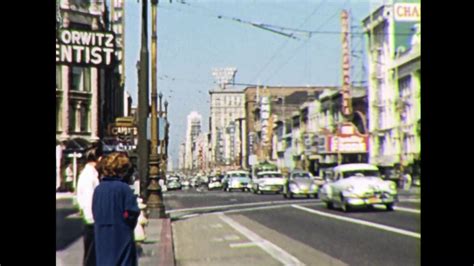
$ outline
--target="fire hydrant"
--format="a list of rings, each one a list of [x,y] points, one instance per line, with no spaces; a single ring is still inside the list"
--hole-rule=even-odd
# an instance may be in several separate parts
[[[145,215],[146,204],[144,204],[142,199],[139,197],[137,197],[138,206],[140,210],[140,214],[138,218],[137,224],[134,230],[135,243],[136,242],[143,242],[146,238],[146,236],[144,228],[148,223],[148,221]]]

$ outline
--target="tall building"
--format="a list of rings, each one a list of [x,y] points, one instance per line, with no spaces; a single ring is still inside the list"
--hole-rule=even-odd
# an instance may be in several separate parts
[[[224,169],[230,166],[240,166],[239,158],[245,155],[245,150],[241,150],[243,142],[241,138],[241,131],[245,130],[242,121],[245,117],[245,103],[243,91],[235,89],[232,85],[237,70],[233,68],[225,68],[223,69],[214,69],[213,74],[219,86],[209,91],[210,97],[210,117],[209,128],[211,140],[211,156],[210,160],[212,165]],[[238,128],[242,125],[243,129]]]
[[[185,145],[185,155],[184,168],[193,171],[196,167],[196,158],[197,157],[193,156],[196,149],[196,138],[200,135],[201,131],[202,116],[198,112],[194,111],[187,116],[187,125]]]
[[[420,0],[416,1],[394,1],[389,5],[383,5],[377,8],[367,17],[363,20],[364,30],[368,37],[369,91],[368,95],[369,105],[370,163],[376,164],[388,175],[397,175],[401,165],[408,166],[412,164],[419,153],[419,114],[420,60],[419,45],[412,38],[416,31],[420,21]]]
[[[185,143],[181,143],[179,147],[178,160],[178,168],[181,172],[185,167]]]
[[[245,119],[244,98],[243,90],[237,90],[230,88],[213,90],[209,92],[211,100],[210,122],[211,142],[211,157],[213,162],[217,165],[230,165],[235,163],[240,151],[240,129],[238,128],[240,124],[238,119]]]

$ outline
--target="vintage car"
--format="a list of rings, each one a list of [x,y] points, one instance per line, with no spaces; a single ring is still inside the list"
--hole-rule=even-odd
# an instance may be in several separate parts
[[[252,191],[258,194],[262,194],[262,192],[274,192],[278,193],[282,192],[286,183],[286,178],[284,178],[280,171],[260,171],[252,181]]]
[[[180,190],[182,186],[179,180],[179,177],[175,176],[172,176],[167,179],[167,183],[166,184],[167,190]]]
[[[218,176],[212,176],[210,177],[209,178],[208,188],[209,190],[218,189],[222,189],[222,181],[220,177]]]
[[[309,198],[310,196],[317,197],[318,191],[319,186],[314,177],[310,172],[299,170],[294,170],[288,174],[288,179],[284,187],[283,194],[284,198],[292,198],[296,195],[300,195],[305,196]]]
[[[333,180],[323,185],[319,192],[320,199],[325,202],[327,207],[331,209],[335,207],[341,208],[344,212],[356,207],[372,207],[375,205],[385,205],[387,210],[393,210],[394,206],[398,199],[397,188],[396,184],[392,181],[385,181],[380,178],[379,174],[379,170],[376,166],[368,164],[356,163],[358,164],[350,164],[340,165],[334,168],[334,173]]]
[[[249,191],[251,188],[251,180],[247,171],[241,170],[237,170],[235,171],[228,171],[225,176],[223,180],[223,187],[224,191],[230,191],[234,190]]]

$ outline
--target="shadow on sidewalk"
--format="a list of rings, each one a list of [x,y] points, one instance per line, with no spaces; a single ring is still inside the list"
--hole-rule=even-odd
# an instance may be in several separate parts
[[[84,228],[82,219],[78,217],[67,217],[72,214],[77,213],[77,209],[56,209],[56,251],[62,250],[68,247],[72,243],[81,237],[83,232],[83,228]]]

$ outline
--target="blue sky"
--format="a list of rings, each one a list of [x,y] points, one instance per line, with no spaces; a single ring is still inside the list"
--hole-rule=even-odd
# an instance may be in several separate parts
[[[342,9],[350,10],[354,31],[360,32],[361,20],[369,15],[369,9],[373,9],[380,1],[370,0],[293,0],[224,0],[218,1],[188,0],[183,4],[176,0],[171,3],[167,0],[160,0],[158,7],[158,91],[162,92],[169,103],[170,135],[170,153],[176,166],[179,145],[184,139],[186,128],[186,117],[192,111],[198,111],[203,117],[203,130],[208,132],[209,102],[209,92],[215,85],[211,72],[213,68],[228,67],[237,67],[236,82],[291,86],[317,85],[322,86],[341,85],[341,35],[337,33],[316,33],[310,38],[301,35],[299,40],[292,39],[242,23],[236,22],[229,18],[233,18],[251,22],[312,31],[340,32],[340,16]],[[139,57],[141,26],[141,4],[135,0],[126,0],[125,8],[126,16],[126,90],[132,95],[133,105],[137,105],[137,78],[136,63]],[[363,61],[353,58],[353,79],[366,78],[362,69]],[[365,39],[354,35],[352,48],[356,50],[365,49]],[[151,43],[151,26],[149,33]]]

